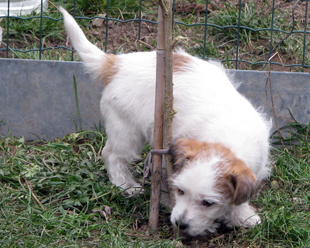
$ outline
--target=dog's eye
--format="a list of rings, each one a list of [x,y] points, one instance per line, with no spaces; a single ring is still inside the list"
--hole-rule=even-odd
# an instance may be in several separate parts
[[[178,189],[178,191],[180,195],[184,195],[184,191],[180,189]]]
[[[214,203],[215,202],[210,202],[206,200],[203,200],[202,203],[203,206],[208,207],[212,206]]]

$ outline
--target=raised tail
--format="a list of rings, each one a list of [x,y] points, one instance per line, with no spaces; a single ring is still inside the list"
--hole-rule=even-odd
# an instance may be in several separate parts
[[[82,30],[79,26],[75,20],[64,8],[60,6],[59,10],[62,14],[64,18],[64,23],[66,31],[71,41],[73,46],[76,50],[82,59],[88,71],[92,75],[97,74],[100,70],[100,68],[105,61],[106,54],[101,50],[90,42],[86,37]]]

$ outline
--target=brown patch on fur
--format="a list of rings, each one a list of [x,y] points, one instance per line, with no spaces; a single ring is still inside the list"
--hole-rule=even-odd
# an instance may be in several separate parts
[[[187,65],[191,62],[191,58],[189,56],[181,55],[183,54],[174,53],[173,56],[173,72],[186,71],[187,69]]]
[[[219,175],[217,179],[217,189],[227,198],[231,199],[232,204],[239,205],[245,202],[254,194],[256,187],[256,177],[252,170],[247,166],[243,160],[237,158],[235,154],[229,149],[220,144],[203,142],[187,139],[179,139],[176,143],[171,146],[170,151],[174,173],[180,173],[188,162],[188,161],[196,159],[198,157],[205,156],[206,158],[214,154],[215,154],[223,159],[218,163]]]
[[[247,166],[243,160],[237,158],[233,152],[226,148],[226,150],[224,149],[223,157],[225,160],[218,166],[223,174],[218,177],[217,184],[218,188],[226,197],[231,198],[232,204],[239,205],[247,201],[254,193],[256,189],[256,177],[252,170]]]
[[[230,182],[232,183],[234,190],[233,198],[233,202],[232,203],[236,205],[239,205],[245,202],[254,194],[256,187],[256,177],[253,172],[243,161],[239,159],[235,159],[230,169],[229,176]]]
[[[102,81],[103,86],[107,86],[112,80],[115,75],[118,71],[118,66],[117,68],[116,63],[118,59],[116,55],[108,53],[107,53],[103,56],[105,56],[105,60],[101,70],[100,77]]]
[[[196,140],[184,139],[178,139],[170,148],[169,153],[171,154],[172,158],[173,171],[176,172],[180,172],[181,170],[188,160],[190,160],[194,159],[197,155],[197,154],[208,144],[204,142],[200,142]]]

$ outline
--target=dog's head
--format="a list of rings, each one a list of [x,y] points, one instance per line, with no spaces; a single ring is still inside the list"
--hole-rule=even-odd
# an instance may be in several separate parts
[[[172,182],[176,203],[171,214],[171,221],[174,226],[179,228],[189,235],[195,236],[203,234],[207,231],[214,232],[218,226],[217,220],[223,219],[233,205],[239,205],[247,201],[254,192],[256,185],[256,178],[253,172],[242,160],[238,159],[231,150],[219,144],[201,142],[194,140],[184,139],[180,139],[169,149],[172,156],[173,171]]]

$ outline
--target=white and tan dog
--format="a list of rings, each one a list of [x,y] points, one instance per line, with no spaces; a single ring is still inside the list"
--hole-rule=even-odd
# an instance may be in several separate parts
[[[174,174],[171,179],[175,188],[176,202],[171,215],[171,221],[174,226],[178,227],[188,234],[193,236],[216,231],[218,221],[222,220],[230,225],[253,226],[260,222],[260,218],[249,205],[248,200],[262,179],[269,175],[268,163],[270,122],[265,119],[236,89],[220,65],[212,62],[208,62],[194,57],[182,51],[177,51],[173,56],[174,108],[176,112],[173,122],[173,144],[170,150],[172,155]],[[102,152],[102,156],[112,183],[131,192],[140,186],[134,179],[128,166],[133,160],[139,159],[139,154],[145,143],[152,143],[153,137],[155,93],[156,52],[142,52],[119,55],[105,53],[88,41],[72,16],[62,8],[59,8],[64,17],[65,27],[74,47],[82,58],[89,73],[104,86],[100,106],[108,139]]]

